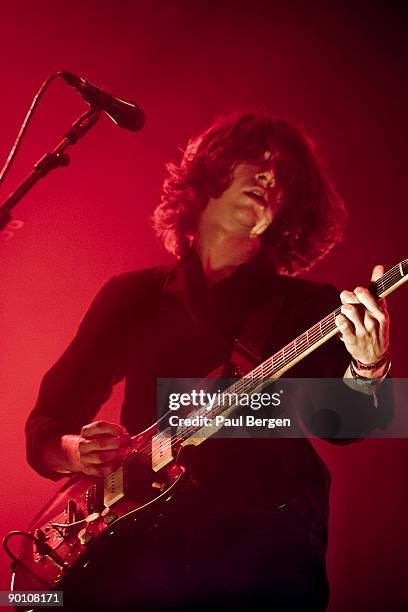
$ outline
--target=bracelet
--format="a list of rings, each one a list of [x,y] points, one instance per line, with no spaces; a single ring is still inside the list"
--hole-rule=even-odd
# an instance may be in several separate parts
[[[384,374],[380,377],[375,378],[371,378],[365,377],[361,375],[355,370],[354,363],[356,360],[352,359],[350,366],[350,371],[352,375],[353,379],[360,383],[369,387],[374,386],[381,382],[385,379],[389,372],[391,367],[391,360],[389,354],[387,358],[388,360],[388,366]]]
[[[351,362],[352,360],[353,365],[359,369],[368,370],[374,370],[378,368],[388,361],[390,361],[391,357],[390,351],[388,350],[383,356],[381,359],[374,363],[368,364],[363,363],[357,359],[353,358],[352,358]]]

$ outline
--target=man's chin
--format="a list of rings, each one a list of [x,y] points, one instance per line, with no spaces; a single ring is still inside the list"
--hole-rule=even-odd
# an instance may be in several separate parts
[[[255,216],[257,215],[251,216],[241,215],[238,221],[239,231],[240,235],[245,236],[252,238],[256,238],[260,236],[265,232],[269,225],[268,220],[264,219],[260,219]]]
[[[241,229],[249,234],[258,223],[259,221],[254,211],[249,207],[240,207],[237,211],[235,218],[237,220],[237,224]]]

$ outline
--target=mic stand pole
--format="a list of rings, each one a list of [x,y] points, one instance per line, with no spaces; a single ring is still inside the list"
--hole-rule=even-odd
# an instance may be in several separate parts
[[[15,191],[8,197],[4,204],[0,206],[0,231],[3,230],[12,219],[10,212],[30,189],[35,184],[42,178],[46,176],[50,171],[60,167],[64,167],[69,165],[69,156],[64,152],[68,147],[75,144],[81,138],[94,126],[100,117],[101,111],[97,108],[91,106],[88,111],[76,120],[65,134],[63,140],[56,146],[54,150],[45,155],[34,165],[34,169]]]

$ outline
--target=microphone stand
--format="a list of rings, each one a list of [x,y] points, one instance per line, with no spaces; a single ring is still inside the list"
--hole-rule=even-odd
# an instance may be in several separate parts
[[[46,154],[34,165],[34,169],[20,185],[7,199],[4,204],[0,206],[0,231],[4,229],[12,219],[10,212],[30,189],[34,185],[51,171],[59,167],[64,167],[69,165],[69,157],[65,151],[69,146],[76,144],[78,140],[84,136],[96,123],[100,116],[101,112],[97,107],[90,106],[88,111],[78,118],[67,131],[62,140],[52,151]]]

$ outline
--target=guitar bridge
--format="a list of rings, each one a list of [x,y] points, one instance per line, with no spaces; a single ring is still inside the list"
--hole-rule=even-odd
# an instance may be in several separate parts
[[[38,544],[33,543],[34,551],[34,561],[39,562],[44,558],[45,554],[41,547],[41,543],[47,546],[52,550],[57,549],[59,545],[64,541],[64,537],[57,529],[52,526],[51,521],[45,525],[35,530],[34,534],[38,541]]]

